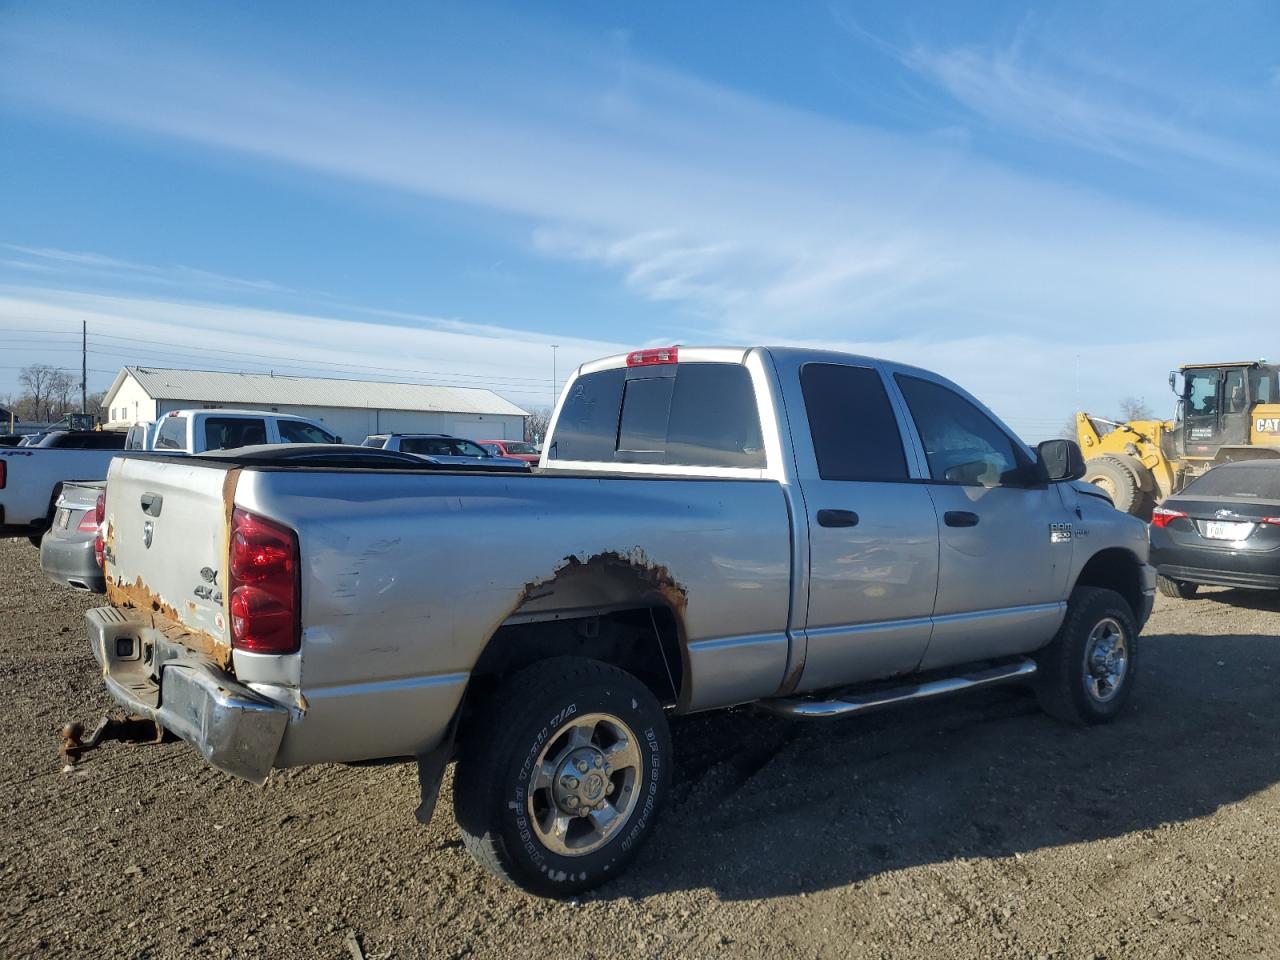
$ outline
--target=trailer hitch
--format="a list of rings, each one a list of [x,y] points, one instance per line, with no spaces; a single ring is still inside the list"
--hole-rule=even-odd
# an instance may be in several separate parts
[[[98,746],[105,741],[112,740],[134,744],[158,744],[164,739],[165,729],[151,718],[132,714],[121,718],[103,717],[86,739],[84,732],[84,725],[78,721],[67,722],[61,730],[63,742],[58,752],[68,765],[76,764],[84,753]]]

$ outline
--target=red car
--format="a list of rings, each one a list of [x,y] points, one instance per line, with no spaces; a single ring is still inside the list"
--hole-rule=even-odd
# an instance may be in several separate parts
[[[529,442],[509,440],[477,440],[476,442],[494,455],[523,460],[531,464],[537,464],[540,459],[540,455],[535,445]]]

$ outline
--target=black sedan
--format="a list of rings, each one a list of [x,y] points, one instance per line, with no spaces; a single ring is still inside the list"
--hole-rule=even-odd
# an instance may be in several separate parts
[[[1280,459],[1230,462],[1212,469],[1154,509],[1150,529],[1150,562],[1157,568],[1159,590],[1166,595],[1185,598],[1193,597],[1201,584],[1253,589],[1280,589]]]

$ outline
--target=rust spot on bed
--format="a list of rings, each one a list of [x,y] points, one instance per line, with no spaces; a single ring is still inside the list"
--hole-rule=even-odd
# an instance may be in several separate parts
[[[688,596],[686,588],[677,581],[666,566],[651,560],[642,548],[636,547],[626,552],[606,551],[582,559],[573,554],[563,559],[550,577],[526,583],[515,606],[516,610],[530,602],[554,595],[571,593],[577,584],[604,579],[616,579],[632,584],[637,575],[644,583],[649,599],[659,599],[676,613],[683,613],[687,606]]]

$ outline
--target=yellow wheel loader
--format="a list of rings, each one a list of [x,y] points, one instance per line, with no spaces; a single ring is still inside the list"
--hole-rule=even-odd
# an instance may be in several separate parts
[[[1169,385],[1178,398],[1174,420],[1138,420],[1119,423],[1080,412],[1076,414],[1077,439],[1086,460],[1086,479],[1105,490],[1119,510],[1146,517],[1154,506],[1212,467],[1230,460],[1280,457],[1280,365],[1252,362],[1186,365],[1169,374]]]

